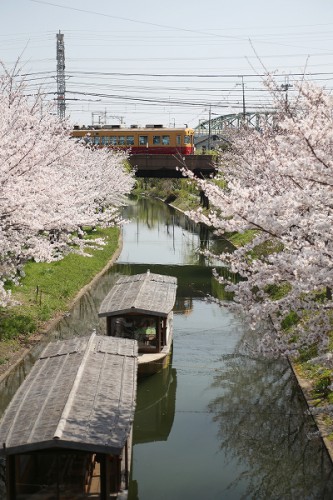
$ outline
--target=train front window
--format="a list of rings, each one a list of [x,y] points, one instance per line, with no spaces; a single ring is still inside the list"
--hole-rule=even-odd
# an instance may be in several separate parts
[[[127,145],[134,145],[134,136],[127,136]]]
[[[162,138],[162,144],[165,145],[169,145],[170,143],[170,136],[168,135],[163,135]]]
[[[191,136],[187,135],[184,137],[184,144],[191,144]]]
[[[159,136],[155,136],[154,134],[153,139],[153,144],[160,144],[161,140],[161,137]]]
[[[140,135],[139,138],[139,144],[140,146],[144,146],[148,144],[148,136],[144,135]]]

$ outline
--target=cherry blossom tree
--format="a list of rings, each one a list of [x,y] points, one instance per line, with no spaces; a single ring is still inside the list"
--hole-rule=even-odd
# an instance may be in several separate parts
[[[230,253],[217,256],[222,265],[242,278],[238,283],[230,283],[220,274],[216,273],[216,278],[234,293],[234,305],[247,314],[253,327],[260,325],[262,333],[260,348],[267,353],[280,354],[295,354],[310,348],[320,354],[327,348],[332,325],[333,243],[333,105],[332,97],[323,89],[302,81],[297,87],[297,97],[287,102],[278,90],[273,81],[269,80],[267,84],[273,95],[278,110],[274,127],[267,127],[263,130],[244,130],[235,137],[230,151],[221,154],[219,162],[219,173],[225,184],[214,181],[196,181],[208,197],[212,208],[208,215],[201,210],[189,214],[195,219],[214,227],[219,235],[236,232],[252,231],[253,238],[250,242]]]
[[[26,83],[19,75],[18,65],[9,72],[3,65],[0,77],[0,135],[1,139],[0,156],[0,305],[5,306],[10,298],[4,287],[6,280],[15,279],[22,264],[28,259],[49,261],[56,259],[71,251],[83,251],[88,242],[82,238],[85,226],[106,226],[120,223],[119,208],[123,203],[126,195],[131,191],[134,182],[133,175],[126,171],[124,165],[126,154],[94,149],[69,137],[71,129],[69,122],[62,122],[54,115],[55,108],[43,99],[42,93],[29,97]]]

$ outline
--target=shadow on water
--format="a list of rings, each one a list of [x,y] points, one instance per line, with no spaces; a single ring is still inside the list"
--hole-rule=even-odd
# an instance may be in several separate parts
[[[210,296],[221,299],[226,298],[212,277],[212,267],[216,264],[198,255],[198,249],[209,248],[231,250],[225,241],[216,239],[207,228],[200,227],[161,203],[143,200],[126,208],[125,216],[133,220],[123,228],[124,246],[118,261],[77,303],[64,317],[43,342],[34,348],[0,386],[1,414],[34,363],[45,343],[51,340],[68,338],[75,335],[88,335],[95,329],[100,335],[105,333],[105,318],[99,319],[97,313],[101,302],[120,274],[134,274],[148,271],[176,276],[178,280],[177,299],[174,314],[174,345],[172,363],[164,372],[139,382],[133,433],[133,456],[129,500],[188,500],[289,499],[329,499],[333,497],[332,466],[321,440],[316,437],[314,424],[290,369],[287,363],[254,357],[242,348],[242,338],[250,339],[247,326],[224,305],[220,306],[209,300]]]
[[[214,421],[217,425],[219,449],[231,462],[241,462],[247,465],[229,486],[231,490],[240,481],[248,483],[241,498],[270,499],[327,499],[332,498],[333,485],[332,468],[327,452],[317,434],[317,429],[312,418],[307,416],[303,396],[295,381],[288,362],[273,362],[244,355],[236,355],[227,358],[221,371],[215,375],[212,387],[216,388],[217,396],[207,405]]]
[[[139,388],[136,407],[136,411],[133,432],[133,443],[136,444],[148,443],[154,441],[167,441],[174,421],[175,411],[177,380],[176,370],[170,365],[161,372],[156,374],[156,376],[143,379],[139,381]]]

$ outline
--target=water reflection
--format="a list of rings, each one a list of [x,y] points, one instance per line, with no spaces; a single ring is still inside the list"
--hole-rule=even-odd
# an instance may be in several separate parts
[[[218,427],[218,437],[220,450],[231,462],[242,462],[246,466],[230,485],[231,489],[246,478],[247,486],[242,498],[271,499],[327,499],[332,498],[333,485],[332,468],[322,441],[315,437],[316,427],[312,419],[305,416],[305,408],[303,396],[296,385],[288,362],[273,362],[241,355],[224,358],[224,366],[214,378],[213,386],[219,394],[207,405]]]
[[[176,371],[170,364],[167,368],[153,377],[140,380],[136,407],[136,412],[133,433],[133,444],[145,443],[155,441],[167,441],[174,421],[175,412],[176,394],[177,380]]]
[[[125,217],[133,221],[124,227],[124,233],[126,241],[126,247],[119,258],[119,262],[157,264],[193,265],[200,266],[209,265],[210,267],[219,263],[212,261],[200,254],[199,250],[209,249],[213,247],[216,252],[220,253],[226,250],[232,250],[232,246],[225,240],[215,237],[212,231],[205,226],[196,224],[182,214],[162,203],[152,200],[139,200],[138,204],[127,207],[125,213]]]

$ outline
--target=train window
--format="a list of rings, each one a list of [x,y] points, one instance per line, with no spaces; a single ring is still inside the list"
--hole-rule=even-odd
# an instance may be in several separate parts
[[[105,146],[106,145],[108,144],[108,137],[104,136],[102,136],[101,139],[101,144]]]
[[[100,138],[97,136],[95,136],[94,139],[94,143],[95,145],[99,145],[100,143]]]
[[[165,145],[169,145],[170,143],[170,136],[168,135],[163,135],[162,138],[162,144]]]
[[[134,136],[127,136],[127,145],[134,145]]]
[[[140,135],[139,138],[139,145],[142,146],[147,145],[148,143],[148,136],[144,135]]]
[[[121,145],[125,145],[125,136],[119,136],[118,140],[118,144]]]
[[[187,135],[184,137],[184,144],[191,144],[191,136]]]
[[[110,136],[109,141],[110,145],[114,146],[117,145],[117,136]]]
[[[178,135],[176,137],[176,143],[177,145],[181,145],[181,137],[182,136]]]
[[[153,144],[160,144],[161,140],[161,137],[159,136],[155,136],[154,134],[153,139]]]

